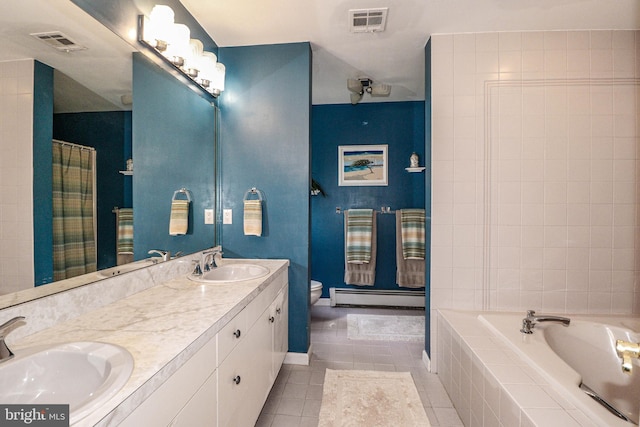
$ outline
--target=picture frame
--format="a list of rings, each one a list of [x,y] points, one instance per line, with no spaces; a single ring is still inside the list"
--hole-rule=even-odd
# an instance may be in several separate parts
[[[388,145],[345,145],[338,147],[338,186],[388,186]]]

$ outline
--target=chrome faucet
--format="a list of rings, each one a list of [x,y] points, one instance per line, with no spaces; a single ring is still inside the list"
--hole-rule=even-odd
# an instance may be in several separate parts
[[[527,316],[522,321],[522,329],[519,331],[525,334],[532,334],[535,324],[542,322],[557,322],[561,323],[565,326],[569,326],[570,322],[570,319],[566,317],[555,316],[549,315],[535,315],[535,310],[527,310]]]
[[[155,250],[150,250],[149,249],[148,254],[159,254],[162,259],[162,261],[167,261],[171,259],[171,253],[168,251],[161,250],[157,250],[153,249]]]
[[[7,347],[5,340],[6,335],[10,332],[13,325],[20,321],[26,318],[22,316],[18,316],[11,319],[0,326],[0,363],[9,360],[14,357],[14,353]]]
[[[217,246],[213,248],[202,253],[202,272],[206,272],[218,267],[217,266],[216,259],[216,255],[222,256],[223,252],[221,246]]]

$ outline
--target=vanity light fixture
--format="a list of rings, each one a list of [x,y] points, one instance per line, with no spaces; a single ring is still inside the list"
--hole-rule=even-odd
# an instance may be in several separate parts
[[[185,24],[178,24],[174,22],[174,11],[167,5],[156,5],[152,10],[149,17],[140,14],[138,21],[138,41],[147,47],[165,62],[169,64],[180,73],[199,88],[215,98],[217,98],[224,89],[225,71],[224,65],[218,62],[215,53],[203,51],[203,44],[199,39],[190,39],[190,30]]]

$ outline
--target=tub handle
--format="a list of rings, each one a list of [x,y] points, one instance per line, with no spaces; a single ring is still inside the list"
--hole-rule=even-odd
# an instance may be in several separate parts
[[[627,374],[631,374],[633,366],[632,363],[632,358],[640,358],[640,344],[621,340],[616,340],[616,349],[618,356],[622,358],[622,372]]]

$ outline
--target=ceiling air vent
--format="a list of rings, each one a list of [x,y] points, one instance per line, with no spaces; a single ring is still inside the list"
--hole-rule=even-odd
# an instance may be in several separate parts
[[[349,10],[350,31],[358,33],[363,32],[379,32],[384,31],[385,27],[388,10],[388,8],[376,8],[374,9],[353,9]]]
[[[30,36],[34,37],[52,47],[58,50],[67,52],[87,49],[87,48],[78,44],[72,40],[64,34],[58,31],[53,32],[33,33]]]

